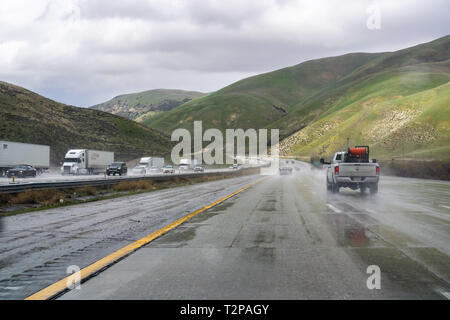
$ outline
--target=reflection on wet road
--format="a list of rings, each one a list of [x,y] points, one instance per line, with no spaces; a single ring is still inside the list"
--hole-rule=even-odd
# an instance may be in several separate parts
[[[60,298],[67,299],[247,299],[444,299],[450,297],[450,209],[450,182],[382,177],[378,195],[371,195],[345,189],[339,194],[326,194],[324,172],[310,169],[308,165],[295,163],[301,169],[292,176],[271,177],[217,206],[196,216],[85,283],[80,290],[73,290]],[[367,286],[367,267],[377,265],[381,272],[381,289],[369,290]]]
[[[67,268],[73,264],[82,268],[126,245],[180,218],[188,213],[214,201],[257,179],[257,176],[252,176],[215,181],[119,198],[10,216],[0,219],[4,227],[0,232],[0,299],[22,299],[66,276]]]

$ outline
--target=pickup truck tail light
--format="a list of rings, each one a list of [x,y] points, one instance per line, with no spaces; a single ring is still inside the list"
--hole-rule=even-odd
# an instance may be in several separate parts
[[[335,170],[334,168],[335,172],[335,175],[338,175],[339,173],[339,166],[335,166]]]
[[[376,169],[376,174],[379,175],[380,173],[380,167],[377,166]]]

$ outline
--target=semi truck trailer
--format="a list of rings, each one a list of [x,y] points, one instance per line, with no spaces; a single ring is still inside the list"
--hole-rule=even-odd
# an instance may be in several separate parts
[[[114,152],[83,149],[70,149],[66,154],[61,168],[61,172],[63,175],[70,174],[76,175],[83,174],[96,174],[105,173],[108,165],[114,162]]]
[[[50,167],[50,147],[46,145],[31,144],[25,143],[6,141],[0,141],[0,176],[6,175],[6,171],[17,165],[30,165],[35,168],[39,175]]]
[[[198,164],[196,159],[181,158],[179,164],[179,169],[181,170],[185,170],[194,169],[194,167]]]
[[[161,169],[164,165],[164,158],[160,157],[142,157],[139,162],[137,166],[133,168],[133,173],[138,174],[145,174],[149,173],[151,168],[156,168]]]

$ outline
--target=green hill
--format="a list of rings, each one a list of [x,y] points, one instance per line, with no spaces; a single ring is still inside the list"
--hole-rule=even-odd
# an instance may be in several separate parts
[[[299,65],[252,77],[239,81],[218,91],[201,98],[191,101],[166,113],[158,115],[143,122],[143,124],[153,128],[157,128],[169,132],[178,127],[191,128],[193,120],[202,120],[204,128],[262,128],[284,117],[291,112],[296,104],[306,101],[320,91],[321,88],[334,83],[368,61],[376,58],[381,54],[372,54],[358,53],[337,57],[321,59],[306,62]]]
[[[170,138],[155,130],[147,128],[131,120],[100,111],[65,105],[46,98],[20,87],[4,82],[0,82],[0,139],[12,141],[50,145],[51,149],[51,163],[56,166],[63,158],[69,148],[84,148],[101,150],[114,151],[116,160],[128,160],[147,155],[166,155],[170,153],[171,145]]]
[[[279,128],[282,140],[281,149],[285,155],[326,155],[345,146],[347,136],[352,144],[368,143],[373,146],[373,156],[387,158],[399,155],[400,147],[402,157],[433,158],[450,158],[448,129],[450,124],[448,111],[450,71],[450,35],[431,42],[394,52],[378,53],[356,53],[304,62],[298,65],[245,79],[206,96],[184,104],[168,112],[147,120],[143,124],[169,133],[177,127],[192,129],[193,120],[203,120],[204,128]]]
[[[193,99],[204,96],[206,94],[200,92],[179,90],[163,89],[156,89],[142,92],[122,95],[116,97],[106,102],[92,106],[90,108],[107,112],[114,114],[140,122],[149,118],[158,113],[168,111],[176,107]]]
[[[358,89],[367,93],[352,101],[341,105],[335,103],[317,119],[281,142],[281,150],[283,154],[296,155],[308,155],[327,156],[346,147],[348,136],[352,145],[369,144],[374,156],[381,159],[401,158],[450,159],[450,110],[449,106],[450,96],[450,75],[433,74],[410,70],[380,75],[378,79],[372,79],[364,81],[359,84]],[[421,86],[424,90],[412,90],[417,86]],[[447,67],[450,67],[450,62],[446,61]],[[351,96],[348,92],[344,96]]]

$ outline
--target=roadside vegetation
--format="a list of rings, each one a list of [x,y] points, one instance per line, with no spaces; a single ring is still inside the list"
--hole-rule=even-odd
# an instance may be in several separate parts
[[[441,161],[437,160],[429,161],[407,160],[393,160],[389,161],[384,161],[380,162],[381,169],[383,174],[393,176],[405,177],[418,178],[428,179],[445,180],[450,181],[450,161]]]

